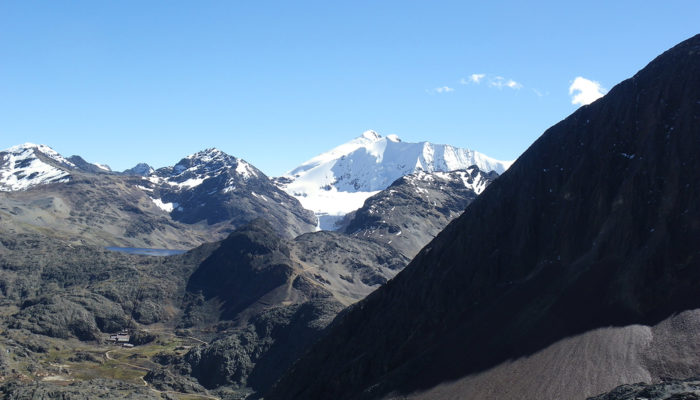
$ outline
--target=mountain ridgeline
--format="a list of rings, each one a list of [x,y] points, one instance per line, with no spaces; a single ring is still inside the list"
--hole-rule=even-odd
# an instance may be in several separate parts
[[[298,201],[281,190],[263,173],[243,160],[226,154],[216,149],[208,149],[186,157],[173,166],[154,170],[144,163],[122,173],[111,172],[109,167],[87,162],[79,156],[64,158],[47,146],[28,143],[0,152],[0,214],[13,221],[12,226],[16,233],[40,233],[75,242],[115,246],[192,248],[206,241],[223,239],[227,234],[261,216],[269,220],[284,237],[290,238],[315,229],[316,219],[312,212],[303,208]]]
[[[700,273],[700,122],[700,34],[665,52],[633,77],[615,86],[605,97],[580,109],[548,130],[458,218],[429,243],[398,276],[335,319],[325,336],[283,377],[266,399],[491,398],[585,398],[634,381],[657,381],[667,375],[684,378],[700,375],[700,359],[697,354],[698,320]]]

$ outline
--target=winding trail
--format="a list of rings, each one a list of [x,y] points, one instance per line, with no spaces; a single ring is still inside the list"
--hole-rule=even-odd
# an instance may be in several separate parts
[[[218,397],[206,394],[190,393],[179,392],[175,391],[162,391],[157,389],[153,387],[145,380],[145,376],[140,376],[141,382],[142,380],[144,386],[148,388],[151,391],[160,395],[165,394],[170,394],[191,397],[195,397],[213,400],[222,400]],[[123,365],[140,370],[150,372],[151,369],[137,365],[121,361],[111,357],[109,354],[117,349],[111,349],[113,350],[108,350],[104,353],[106,360],[114,361],[121,365]],[[187,336],[189,338],[202,343],[207,345],[207,343],[196,338]]]

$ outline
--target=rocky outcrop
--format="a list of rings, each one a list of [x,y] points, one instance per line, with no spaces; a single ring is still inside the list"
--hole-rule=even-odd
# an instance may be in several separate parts
[[[494,171],[485,173],[476,166],[472,166],[466,169],[447,172],[418,172],[399,178],[386,189],[367,199],[362,207],[347,216],[344,231],[356,237],[369,238],[392,247],[411,259],[452,220],[462,214],[463,210],[499,175]]]

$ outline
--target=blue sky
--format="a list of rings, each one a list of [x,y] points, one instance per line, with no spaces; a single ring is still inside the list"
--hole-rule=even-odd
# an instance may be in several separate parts
[[[498,159],[515,159],[546,129],[577,109],[568,90],[577,76],[596,82],[606,89],[629,77],[663,51],[700,31],[700,0],[657,2],[621,1],[555,2],[376,1],[145,1],[0,1],[0,150],[24,142],[46,143],[66,156],[74,154],[122,170],[144,160],[156,167],[175,164],[184,155],[212,146],[249,161],[269,175],[277,176],[314,156],[373,128],[382,135],[396,134],[406,141],[429,141],[471,148]]]

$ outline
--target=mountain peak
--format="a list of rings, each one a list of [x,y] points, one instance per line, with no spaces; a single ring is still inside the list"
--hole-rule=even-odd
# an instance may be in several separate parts
[[[137,165],[129,169],[123,171],[123,174],[130,175],[147,176],[151,175],[154,171],[154,169],[149,165],[145,163],[138,163]]]
[[[0,159],[0,191],[8,191],[25,190],[38,185],[57,182],[65,182],[70,179],[70,175],[65,168],[77,168],[74,164],[46,145],[30,143],[26,143],[19,145],[13,146],[1,152],[3,155]]]
[[[381,139],[382,138],[380,134],[373,130],[368,130],[364,132],[363,131],[362,137],[373,141],[377,141]]]
[[[202,162],[207,162],[211,160],[223,157],[228,156],[226,153],[216,148],[212,147],[213,148],[208,148],[192,154],[187,156],[186,159],[196,159],[204,161]]]
[[[13,146],[5,150],[4,152],[18,154],[28,150],[37,150],[43,154],[49,157],[65,164],[71,165],[71,163],[50,147],[46,145],[42,144],[38,144],[27,142],[22,144]]]

